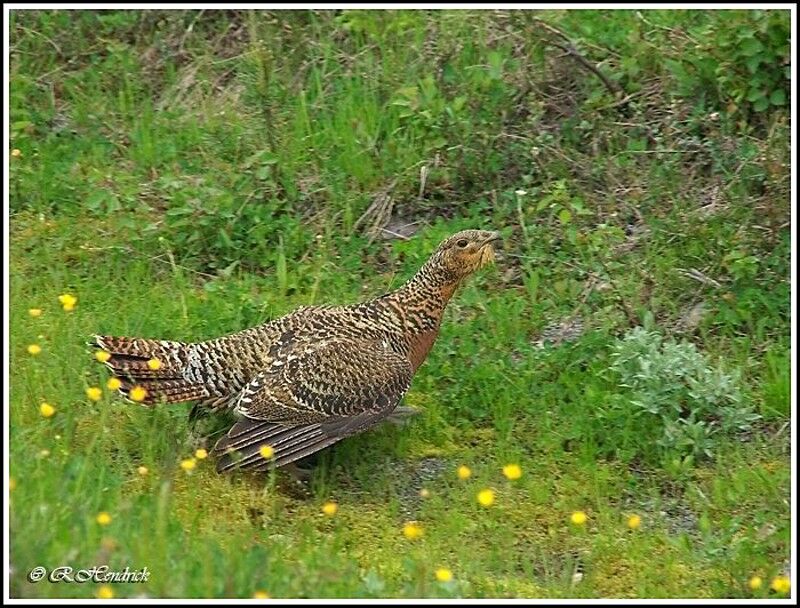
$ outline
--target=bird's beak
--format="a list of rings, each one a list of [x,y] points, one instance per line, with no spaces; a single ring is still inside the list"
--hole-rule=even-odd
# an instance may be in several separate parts
[[[488,233],[490,235],[484,240],[483,246],[488,244],[502,241],[502,235],[498,232],[495,231]]]

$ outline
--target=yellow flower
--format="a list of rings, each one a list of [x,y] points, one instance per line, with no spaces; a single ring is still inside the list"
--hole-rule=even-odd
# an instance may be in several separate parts
[[[330,501],[325,503],[322,507],[322,512],[326,515],[331,517],[335,515],[339,509],[337,503]]]
[[[748,585],[751,590],[756,590],[762,587],[763,581],[761,577],[757,576],[753,576],[748,580]]]
[[[147,395],[147,391],[142,386],[137,385],[130,389],[129,395],[130,399],[136,402],[140,402],[144,400]]]
[[[189,458],[181,461],[180,465],[183,470],[189,472],[195,468],[196,464],[196,460],[193,458]]]
[[[444,568],[438,568],[435,572],[435,576],[438,582],[449,582],[453,577],[451,570]]]
[[[261,590],[256,590],[253,595],[253,599],[270,599],[270,598],[269,594],[265,591]]]
[[[66,293],[58,296],[59,303],[60,302],[65,310],[72,310],[75,306],[77,302],[77,298],[69,293]]]
[[[471,471],[467,466],[461,465],[457,470],[457,474],[459,478],[459,479],[464,480],[468,479],[471,475]]]
[[[40,449],[39,455],[41,458],[45,458],[50,456],[50,450],[48,449],[42,449],[41,451]]]
[[[628,517],[627,522],[628,527],[632,530],[638,529],[641,525],[641,516],[634,514]]]
[[[45,402],[40,404],[39,410],[40,408],[40,413],[43,417],[48,418],[52,417],[56,411],[55,407]]]
[[[406,538],[410,540],[415,540],[420,538],[423,534],[423,529],[416,521],[411,521],[404,524],[403,529],[403,533]]]
[[[42,349],[41,348],[38,344],[30,344],[27,348],[28,353],[33,356],[36,356],[40,354]]]
[[[100,599],[110,599],[114,598],[114,593],[112,588],[108,585],[101,585],[98,589],[96,593],[96,597]]]
[[[21,156],[22,154],[20,149],[14,148],[11,152],[11,156],[17,158]]]
[[[520,478],[522,474],[522,471],[519,465],[513,464],[509,464],[503,467],[502,471],[505,477],[510,480],[515,480]]]
[[[274,449],[268,445],[263,445],[259,451],[260,455],[265,459],[271,459],[274,455]]]
[[[105,363],[110,360],[111,356],[111,354],[106,351],[100,350],[99,350],[95,352],[95,356],[96,360],[102,363]]]
[[[143,466],[139,466],[137,469],[137,473],[141,476],[145,476],[147,475],[149,471],[147,467]]]
[[[162,366],[162,365],[160,360],[156,358],[151,358],[153,359],[148,360],[147,364],[149,369],[154,371],[159,370]]]
[[[494,504],[495,500],[495,492],[490,489],[485,489],[478,492],[477,496],[477,500],[481,506],[488,507]]]
[[[96,517],[96,521],[100,526],[105,526],[111,523],[112,519],[111,515],[107,512],[104,511],[99,513]]]
[[[195,457],[200,460],[205,459],[208,455],[208,453],[206,449],[200,448],[201,449],[197,449],[195,453]]]
[[[570,519],[573,524],[578,525],[584,525],[588,518],[585,512],[581,511],[573,512]]]
[[[420,497],[425,499],[430,497],[430,492],[427,488],[424,488],[420,489],[419,494]]]
[[[791,583],[789,577],[781,575],[773,578],[770,587],[776,592],[782,594],[788,594],[791,588]]]
[[[15,478],[11,477],[9,479],[9,491],[13,491],[16,489],[17,483]]]
[[[116,377],[112,377],[107,381],[106,385],[108,389],[113,391],[117,390],[122,386],[122,382]]]
[[[102,397],[102,390],[98,387],[90,387],[86,389],[86,394],[88,398],[93,401],[99,401]]]
[[[36,308],[32,308],[28,310],[29,315],[34,318],[39,317],[42,315],[42,309]]]

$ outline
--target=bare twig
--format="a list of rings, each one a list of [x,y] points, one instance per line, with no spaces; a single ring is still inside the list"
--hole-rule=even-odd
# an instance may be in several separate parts
[[[680,268],[675,269],[684,276],[691,278],[703,284],[712,286],[716,288],[723,287],[719,282],[703,273],[695,268],[686,269]]]
[[[533,18],[533,21],[551,34],[565,41],[560,43],[553,40],[545,41],[550,45],[562,50],[578,62],[582,66],[597,76],[603,83],[606,88],[614,95],[616,95],[621,92],[620,86],[616,83],[612,81],[596,66],[579,52],[570,38],[558,29],[538,18]]]

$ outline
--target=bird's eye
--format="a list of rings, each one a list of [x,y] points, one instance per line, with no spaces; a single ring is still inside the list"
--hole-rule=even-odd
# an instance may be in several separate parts
[[[465,239],[461,239],[455,244],[460,248],[464,248],[468,245],[468,241]]]

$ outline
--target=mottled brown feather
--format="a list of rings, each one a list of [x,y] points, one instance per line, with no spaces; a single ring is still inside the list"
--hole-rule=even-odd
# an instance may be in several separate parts
[[[445,240],[416,274],[399,289],[380,297],[354,305],[302,307],[274,321],[216,339],[195,343],[95,335],[93,345],[111,354],[106,364],[122,382],[121,392],[127,395],[136,384],[147,390],[146,405],[197,400],[207,409],[232,408],[240,418],[216,446],[218,469],[280,467],[378,424],[394,410],[409,387],[414,373],[427,357],[437,337],[445,307],[463,278],[494,260],[492,244],[500,238],[498,233],[467,229]],[[273,457],[264,460],[260,452],[264,444],[273,447]],[[155,371],[147,363],[153,357],[161,363]]]

